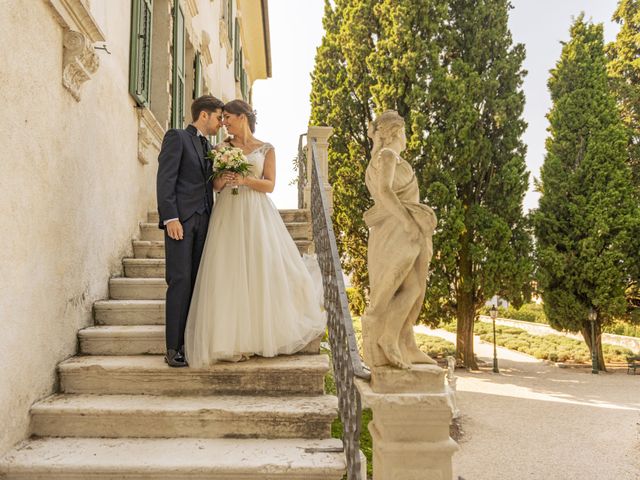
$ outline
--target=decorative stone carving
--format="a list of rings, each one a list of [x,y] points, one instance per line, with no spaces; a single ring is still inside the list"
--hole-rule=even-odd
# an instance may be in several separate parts
[[[80,89],[83,83],[90,79],[99,67],[99,59],[93,47],[95,42],[105,42],[105,36],[91,14],[88,0],[46,0],[50,6],[56,19],[65,30],[63,38],[63,65],[62,82],[64,87],[68,89],[76,101],[80,101]]]
[[[435,364],[434,360],[418,348],[415,339],[413,329],[423,304],[430,261],[433,253],[432,236],[438,221],[432,209],[419,201],[419,189],[412,167],[399,155],[406,147],[404,120],[393,110],[385,112],[370,124],[368,133],[373,140],[371,159],[366,171],[366,185],[375,203],[365,214],[364,218],[369,230],[368,255],[368,267],[370,283],[370,303],[362,317],[363,345],[365,360],[374,373],[376,367],[390,366],[394,368],[409,369],[414,364]]]
[[[163,129],[149,109],[145,108],[138,108],[139,125],[138,123],[138,160],[145,165],[156,159],[159,155],[163,134]]]
[[[211,65],[213,62],[213,60],[210,49],[211,38],[209,34],[206,30],[202,30],[200,51],[204,60],[204,67]]]
[[[64,29],[78,31],[88,38],[91,44],[98,42],[103,42],[107,39],[91,14],[88,0],[47,0],[52,9],[57,20]]]
[[[70,92],[74,98],[78,101],[80,100],[80,89],[83,83],[90,79],[92,75],[96,72],[99,66],[99,59],[88,39],[82,33],[75,31],[68,31],[64,33],[63,47],[64,45],[62,83]]]

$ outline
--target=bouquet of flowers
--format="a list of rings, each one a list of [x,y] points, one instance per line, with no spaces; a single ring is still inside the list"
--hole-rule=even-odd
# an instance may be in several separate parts
[[[230,146],[220,146],[213,149],[208,153],[208,159],[212,162],[214,172],[212,178],[216,178],[226,171],[246,176],[250,173],[252,166],[247,160],[242,150],[238,148]],[[232,189],[232,195],[238,195],[238,186],[234,186]]]

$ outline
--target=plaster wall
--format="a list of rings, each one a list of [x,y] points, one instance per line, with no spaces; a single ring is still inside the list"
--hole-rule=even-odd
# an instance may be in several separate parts
[[[105,37],[109,53],[95,49],[101,65],[80,90],[80,102],[62,85],[64,29],[55,16],[49,0],[0,0],[0,194],[0,212],[4,227],[0,255],[0,454],[29,435],[29,410],[32,404],[57,390],[56,364],[77,353],[77,331],[93,323],[92,306],[96,300],[108,298],[108,278],[122,275],[121,258],[132,255],[131,239],[139,236],[138,222],[146,220],[147,212],[156,209],[155,182],[159,142],[169,123],[171,99],[171,0],[154,1],[151,104],[142,123],[139,109],[129,93],[129,67],[131,0],[93,0],[84,2]],[[185,13],[188,52],[208,50],[204,65],[204,89],[226,101],[237,98],[231,45],[221,33],[221,18],[226,0],[179,0]],[[191,98],[187,97],[185,108],[188,123]],[[233,15],[239,13],[234,1]]]
[[[0,13],[0,103],[2,110],[0,117],[0,212],[5,226],[0,255],[0,356],[0,454],[28,434],[30,406],[37,400],[53,392],[56,386],[56,364],[76,353],[76,332],[92,322],[92,302],[108,297],[108,277],[121,274],[121,258],[131,254],[131,238],[138,234],[138,223],[155,204],[155,165],[138,162],[138,117],[128,90],[130,1],[92,2],[98,10],[95,17],[106,36],[110,55],[99,49],[100,66],[95,75],[83,85],[79,103],[62,85],[63,30],[46,1],[4,1]]]

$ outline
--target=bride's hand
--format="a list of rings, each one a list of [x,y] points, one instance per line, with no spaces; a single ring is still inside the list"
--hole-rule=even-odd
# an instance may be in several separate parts
[[[244,175],[237,174],[233,174],[233,178],[232,183],[235,185],[239,186],[246,185],[246,177],[242,176]]]
[[[231,172],[225,172],[227,171],[223,172],[221,176],[224,182],[225,187],[228,184],[232,183],[234,179],[234,174]]]

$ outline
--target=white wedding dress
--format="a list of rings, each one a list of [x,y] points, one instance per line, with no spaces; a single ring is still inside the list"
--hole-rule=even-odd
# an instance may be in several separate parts
[[[325,332],[326,316],[314,282],[276,207],[266,194],[240,185],[238,195],[232,195],[232,190],[228,185],[217,197],[212,215],[190,306],[185,333],[185,352],[188,364],[194,368],[204,368],[220,360],[238,360],[241,355],[258,355],[268,357],[297,352]],[[253,166],[251,175],[261,179],[266,152],[273,146],[266,143],[246,156]]]

